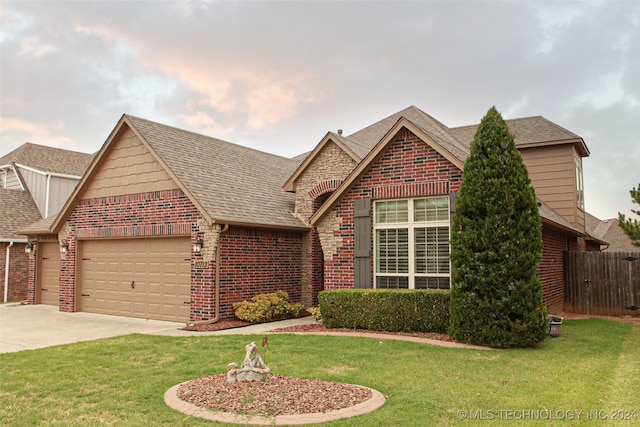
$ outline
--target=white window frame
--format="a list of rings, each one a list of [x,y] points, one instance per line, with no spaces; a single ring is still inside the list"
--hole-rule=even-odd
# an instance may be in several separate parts
[[[580,159],[576,158],[575,160],[576,182],[576,195],[577,207],[581,210],[585,211],[584,196],[584,186],[582,165]]]
[[[449,279],[449,286],[450,288],[451,266],[450,258],[449,260],[448,273],[416,273],[415,244],[415,230],[425,228],[435,228],[446,227],[449,231],[449,237],[451,232],[450,221],[450,202],[448,196],[429,196],[404,199],[383,199],[374,201],[373,218],[373,264],[374,275],[373,284],[377,289],[378,277],[408,277],[408,289],[415,289],[415,281],[416,277],[445,277]],[[408,252],[409,264],[407,273],[378,273],[378,231],[383,229],[408,229]],[[447,218],[435,221],[415,221],[415,215],[414,204],[415,200],[436,199],[436,198],[445,199],[447,204]],[[377,212],[379,203],[386,202],[399,202],[402,201],[407,201],[408,217],[408,222],[399,222],[377,223]],[[451,252],[451,247],[449,242],[449,255]]]

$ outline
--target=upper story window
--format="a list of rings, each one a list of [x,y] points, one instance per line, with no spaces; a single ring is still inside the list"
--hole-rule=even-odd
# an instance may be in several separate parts
[[[375,288],[411,289],[450,288],[450,252],[449,237],[450,233],[449,198],[445,196],[414,199],[379,201],[374,204],[375,256]]]
[[[576,177],[575,175],[576,183],[576,195],[577,205],[579,209],[584,210],[584,191],[583,176],[582,165],[580,159],[576,158],[575,168],[576,170]]]

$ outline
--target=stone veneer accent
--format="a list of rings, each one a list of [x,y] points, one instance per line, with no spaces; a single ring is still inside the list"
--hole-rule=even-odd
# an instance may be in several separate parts
[[[325,197],[337,188],[345,177],[351,172],[356,165],[355,161],[337,145],[333,141],[328,141],[297,179],[296,186],[295,215],[302,220],[305,224],[309,224],[309,220],[317,208],[319,198]],[[320,256],[321,249],[316,230],[312,229],[302,240],[302,250],[303,254],[302,261],[302,301],[307,307],[317,305],[317,293],[323,289],[324,280],[323,275],[322,255]]]

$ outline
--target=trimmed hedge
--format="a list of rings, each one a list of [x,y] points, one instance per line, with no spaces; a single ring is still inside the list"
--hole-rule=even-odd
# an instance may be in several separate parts
[[[318,297],[323,323],[328,328],[338,328],[361,329],[396,332],[431,332],[446,333],[449,327],[449,314],[450,294],[449,290],[378,290],[347,289],[343,290],[332,290],[320,292]]]

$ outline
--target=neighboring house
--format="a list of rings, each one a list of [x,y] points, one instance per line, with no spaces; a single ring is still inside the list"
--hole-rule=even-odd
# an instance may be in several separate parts
[[[25,250],[28,242],[24,235],[20,235],[18,231],[35,222],[57,214],[77,184],[91,160],[93,155],[27,143],[0,158],[0,273],[3,301],[15,301],[27,299],[28,260]]]
[[[602,220],[588,213],[586,217],[588,231],[593,235],[598,237],[606,243],[602,245],[601,250],[604,252],[640,252],[640,247],[634,245],[629,237],[619,225],[617,218]]]
[[[308,306],[317,303],[317,293],[326,288],[450,288],[449,240],[451,219],[464,165],[475,130],[473,126],[450,129],[413,106],[348,136],[329,131],[310,154],[289,159],[238,146],[227,142],[126,115],[121,118],[53,224],[39,223],[24,231],[41,251],[41,243],[54,238],[64,252],[59,269],[58,305],[61,311],[81,311],[178,321],[207,321],[234,316],[232,304],[263,292],[283,290]],[[583,250],[596,244],[586,230],[582,191],[582,158],[589,154],[583,139],[539,116],[507,121],[527,165],[540,202],[544,248],[539,268],[545,303],[553,309],[562,309],[564,294],[563,251]],[[52,289],[57,279],[44,259],[30,258],[29,303],[44,302],[41,289]]]

